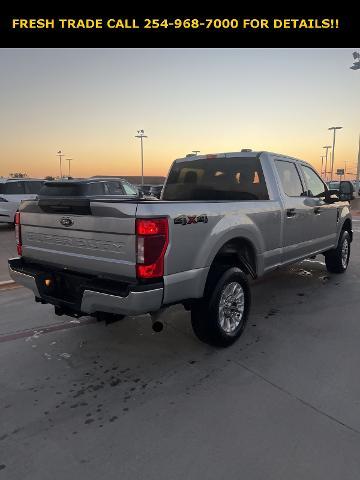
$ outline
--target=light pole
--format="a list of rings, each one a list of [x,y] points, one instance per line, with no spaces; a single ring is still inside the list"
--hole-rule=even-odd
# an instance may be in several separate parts
[[[360,135],[359,133],[359,138],[358,155],[357,168],[356,185],[355,192],[355,196],[358,197],[359,193],[359,185],[360,167]]]
[[[74,160],[72,158],[69,158],[65,160],[68,162],[68,177],[70,177],[71,166],[71,162]]]
[[[325,149],[326,149],[325,162],[325,182],[327,178],[327,167],[328,155],[328,151],[330,147],[331,149],[331,146],[327,145],[322,147]]]
[[[142,187],[144,185],[143,164],[143,138],[149,138],[144,134],[144,130],[139,130],[137,131],[138,135],[135,135],[136,138],[140,138],[141,146],[141,183]]]
[[[325,156],[323,154],[321,157],[321,176],[323,176],[323,175],[324,171],[323,173],[324,160]]]
[[[355,192],[355,196],[358,197],[359,193],[359,186],[360,166],[360,134],[359,136],[359,142],[358,153],[357,168],[356,185]],[[354,62],[350,69],[355,70],[360,70],[360,53],[358,52],[353,52],[353,56]]]
[[[62,178],[62,158],[64,155],[61,150],[59,150],[56,155],[59,157],[60,174],[60,178]]]
[[[330,180],[332,181],[333,179],[334,160],[335,158],[335,146],[336,134],[336,130],[342,129],[344,127],[340,127],[339,126],[335,127],[331,127],[327,129],[329,130],[333,130],[333,139],[332,152],[331,171],[331,176]]]

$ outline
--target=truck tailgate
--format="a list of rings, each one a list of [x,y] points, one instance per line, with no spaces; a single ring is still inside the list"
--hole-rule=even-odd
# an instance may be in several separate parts
[[[23,250],[23,258],[30,261],[39,262],[81,272],[97,275],[101,277],[123,277],[132,279],[136,277],[135,219],[137,203],[123,203],[89,202],[89,211],[84,214],[49,213],[42,211],[37,202],[25,202],[21,209],[21,230]]]

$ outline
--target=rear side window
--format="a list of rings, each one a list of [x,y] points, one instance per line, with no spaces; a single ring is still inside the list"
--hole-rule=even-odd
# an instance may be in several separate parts
[[[38,194],[43,184],[43,182],[39,181],[26,181],[28,182],[24,182],[25,190],[26,193],[31,194]]]
[[[208,158],[196,160],[182,161],[174,164],[171,170],[162,195],[163,200],[265,200],[269,199],[268,193],[260,161],[257,157],[218,157],[216,158]]]
[[[87,186],[86,190],[86,194],[90,196],[100,195],[104,195],[105,193],[105,186],[104,182],[95,182],[93,183],[89,183]]]
[[[1,193],[8,194],[21,195],[25,194],[25,189],[24,182],[19,181],[15,181],[13,182],[9,182],[4,184],[3,187],[3,192]]]
[[[279,175],[283,190],[287,196],[292,197],[296,197],[303,196],[305,192],[296,166],[293,162],[279,160],[275,160],[276,169]]]

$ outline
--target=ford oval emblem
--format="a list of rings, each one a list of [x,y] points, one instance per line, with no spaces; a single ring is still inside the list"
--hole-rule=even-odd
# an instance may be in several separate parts
[[[64,217],[60,219],[60,222],[63,226],[68,227],[72,226],[74,224],[73,220],[72,220],[68,217]]]

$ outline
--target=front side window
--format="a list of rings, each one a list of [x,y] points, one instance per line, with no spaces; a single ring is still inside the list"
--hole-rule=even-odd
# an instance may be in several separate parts
[[[187,160],[179,162],[175,162],[172,167],[162,194],[163,200],[215,200],[219,201],[234,200],[268,200],[269,198],[266,184],[260,161],[257,157],[222,157],[210,158],[212,157],[195,160]]]
[[[293,162],[280,160],[275,160],[276,168],[284,191],[287,196],[292,197],[296,197],[303,196],[305,192],[296,166]]]
[[[326,189],[325,185],[318,175],[314,170],[309,167],[303,165],[302,168],[307,185],[308,191],[308,196],[313,197],[322,198],[320,197],[325,197],[325,193]]]

